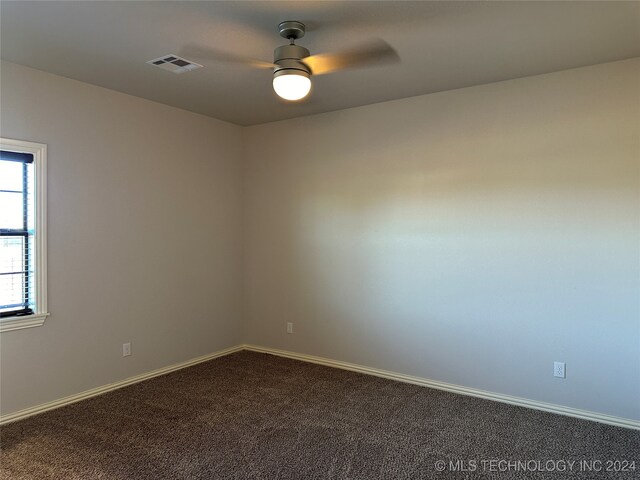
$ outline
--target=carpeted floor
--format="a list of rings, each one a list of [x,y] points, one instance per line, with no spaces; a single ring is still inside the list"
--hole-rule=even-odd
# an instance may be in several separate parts
[[[2,454],[0,474],[1,479],[305,479],[309,478],[372,479],[461,478],[640,478],[640,432],[541,412],[258,353],[240,352],[1,427],[0,443]]]

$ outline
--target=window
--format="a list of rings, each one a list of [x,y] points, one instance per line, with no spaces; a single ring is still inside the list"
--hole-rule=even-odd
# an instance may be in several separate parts
[[[7,139],[0,139],[0,332],[39,326],[43,324],[47,315],[46,288],[46,156],[46,145]]]

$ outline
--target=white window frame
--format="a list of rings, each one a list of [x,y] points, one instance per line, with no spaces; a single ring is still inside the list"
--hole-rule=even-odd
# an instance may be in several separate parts
[[[47,307],[47,257],[46,206],[46,164],[47,148],[45,144],[2,138],[0,138],[0,150],[33,154],[35,181],[34,190],[35,226],[34,243],[35,253],[34,276],[35,295],[36,301],[34,313],[26,316],[5,317],[0,319],[0,332],[4,332],[42,326],[49,314]]]

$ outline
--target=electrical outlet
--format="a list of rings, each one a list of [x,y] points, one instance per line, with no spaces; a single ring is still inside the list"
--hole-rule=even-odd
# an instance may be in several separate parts
[[[554,377],[562,378],[566,378],[565,366],[565,362],[554,362]]]
[[[129,341],[128,343],[124,343],[122,346],[122,355],[123,357],[130,356],[131,354],[131,344]]]
[[[289,322],[287,324],[287,334],[293,334],[293,323]]]

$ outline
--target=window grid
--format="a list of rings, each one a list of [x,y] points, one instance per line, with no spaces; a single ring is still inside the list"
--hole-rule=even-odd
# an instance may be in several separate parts
[[[0,305],[0,317],[29,315],[33,313],[33,290],[32,251],[33,247],[32,240],[33,231],[30,231],[30,220],[29,216],[31,209],[30,198],[33,194],[30,190],[30,169],[33,159],[32,155],[18,157],[12,152],[2,151],[2,161],[20,161],[22,165],[22,190],[1,190],[6,193],[20,193],[22,197],[22,228],[17,229],[13,228],[0,229],[0,238],[7,240],[14,238],[22,238],[22,270],[13,270],[0,272],[0,276],[20,276],[21,282],[21,290],[20,303],[9,303]],[[7,289],[9,284],[14,282],[4,282]],[[8,246],[9,242],[3,242]]]

